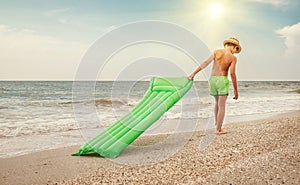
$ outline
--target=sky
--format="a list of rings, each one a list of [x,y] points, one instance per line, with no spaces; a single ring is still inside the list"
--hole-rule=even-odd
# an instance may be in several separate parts
[[[154,20],[168,22],[185,28],[197,36],[207,47],[210,52],[223,46],[223,40],[231,36],[237,37],[240,41],[242,46],[242,52],[236,55],[238,60],[237,69],[238,80],[300,80],[300,62],[297,54],[300,50],[300,2],[296,0],[242,0],[238,1],[216,0],[114,0],[107,1],[101,0],[80,1],[76,0],[53,0],[49,1],[43,0],[0,0],[0,80],[74,80],[76,74],[84,56],[93,44],[100,38],[112,30],[117,29],[121,26],[133,22],[148,20]],[[112,80],[119,79],[123,80],[141,78],[145,75],[158,74],[163,76],[189,74],[198,66],[192,62],[181,52],[171,47],[158,44],[145,43],[128,47],[117,53],[110,60],[111,65],[101,69],[100,80]],[[170,61],[183,70],[168,70]],[[151,57],[148,53],[153,53],[161,58]],[[203,74],[195,79],[203,80]],[[197,63],[204,62],[202,58]],[[165,65],[159,65],[161,61]]]

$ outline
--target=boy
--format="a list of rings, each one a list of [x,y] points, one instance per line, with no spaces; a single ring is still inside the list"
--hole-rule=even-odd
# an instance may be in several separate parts
[[[219,49],[214,51],[212,55],[197,68],[188,78],[189,80],[193,80],[194,76],[208,65],[213,61],[213,66],[211,74],[209,81],[210,94],[215,97],[215,105],[214,110],[216,130],[216,134],[222,134],[226,133],[222,128],[222,126],[225,114],[225,106],[228,94],[229,87],[228,72],[230,67],[230,73],[234,89],[234,97],[233,99],[237,100],[238,98],[237,82],[235,73],[237,58],[232,54],[240,53],[241,47],[238,39],[231,37],[223,42],[224,49]]]

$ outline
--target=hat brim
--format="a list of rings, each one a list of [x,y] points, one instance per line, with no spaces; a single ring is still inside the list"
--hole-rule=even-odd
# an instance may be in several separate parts
[[[224,46],[229,43],[233,44],[238,46],[239,49],[238,49],[237,53],[240,53],[242,49],[241,45],[237,42],[233,40],[229,39],[228,39],[224,41],[223,44]]]

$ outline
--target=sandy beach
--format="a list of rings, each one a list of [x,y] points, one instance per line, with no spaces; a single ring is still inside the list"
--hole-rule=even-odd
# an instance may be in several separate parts
[[[0,172],[0,184],[121,184],[300,184],[300,129],[299,125],[300,121],[300,110],[287,113],[277,115],[270,118],[254,121],[243,122],[225,125],[225,129],[229,132],[226,134],[217,136],[202,150],[199,149],[200,141],[208,134],[202,131],[194,132],[188,140],[187,144],[176,153],[163,160],[157,162],[152,158],[152,164],[136,165],[131,164],[127,165],[119,162],[123,159],[130,160],[141,160],[140,156],[144,155],[148,152],[146,147],[136,147],[125,149],[123,153],[115,160],[111,160],[96,156],[75,157],[70,155],[79,149],[79,146],[75,146],[45,151],[9,158],[1,158],[0,163],[1,167]],[[170,136],[167,135],[151,136],[141,137],[132,144],[134,146],[146,146],[161,142]],[[155,149],[158,156],[163,156],[172,146],[176,146],[177,142],[175,139],[162,148],[158,147]],[[184,135],[178,134],[177,138],[185,137]]]

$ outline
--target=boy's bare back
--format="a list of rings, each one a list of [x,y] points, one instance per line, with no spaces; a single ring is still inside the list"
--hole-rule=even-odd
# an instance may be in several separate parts
[[[230,65],[231,67],[232,62],[234,62],[236,61],[236,57],[230,52],[224,49],[214,50],[214,59],[212,71],[211,75],[214,76],[228,76],[228,72]]]
[[[194,76],[203,69],[207,66],[213,61],[213,66],[211,76],[225,76],[227,79],[229,68],[230,70],[230,74],[232,82],[234,89],[234,99],[238,100],[237,80],[235,71],[236,69],[237,58],[232,54],[238,53],[241,51],[241,47],[237,38],[229,38],[223,42],[224,48],[225,49],[219,49],[214,51],[212,55],[198,67],[197,68],[188,78],[189,80],[193,80]]]

